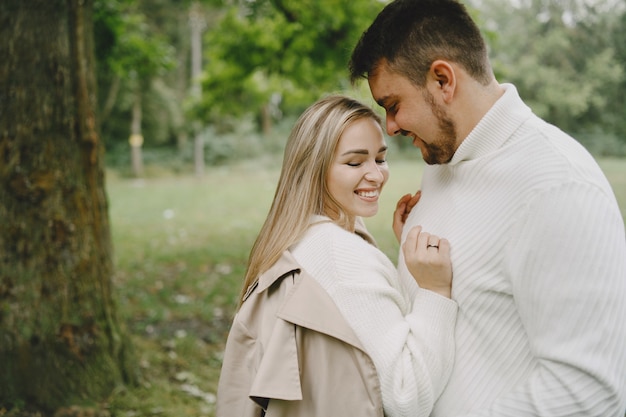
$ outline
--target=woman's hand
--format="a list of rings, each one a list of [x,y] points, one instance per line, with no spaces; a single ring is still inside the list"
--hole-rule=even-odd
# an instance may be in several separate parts
[[[418,202],[421,196],[421,192],[419,189],[414,195],[408,194],[403,195],[398,201],[394,212],[392,228],[397,239],[399,243],[401,239],[402,230],[408,216],[412,209]]]
[[[402,246],[405,262],[409,271],[421,288],[432,291],[451,299],[452,268],[450,256],[450,243],[445,239],[422,231],[421,226],[416,226],[410,230],[404,243]]]

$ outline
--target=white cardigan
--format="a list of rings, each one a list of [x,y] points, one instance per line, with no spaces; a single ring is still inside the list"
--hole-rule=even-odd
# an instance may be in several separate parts
[[[454,349],[453,336],[457,310],[455,302],[432,292],[416,288],[411,299],[401,287],[395,266],[380,250],[357,235],[339,227],[326,218],[317,215],[312,222],[323,221],[311,227],[302,240],[289,249],[301,266],[318,281],[328,293],[353,329],[373,361],[380,378],[384,410],[388,417],[405,416],[416,417],[429,415],[434,402],[443,389],[452,368]],[[337,381],[349,385],[352,381]]]

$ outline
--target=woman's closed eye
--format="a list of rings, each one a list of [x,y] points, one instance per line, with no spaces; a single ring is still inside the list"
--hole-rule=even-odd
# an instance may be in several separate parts
[[[348,162],[345,164],[351,167],[358,167],[362,165],[363,165],[364,162],[362,161],[350,161],[352,162]],[[377,165],[382,165],[386,164],[387,160],[384,158],[378,158],[374,160]]]
[[[351,167],[358,167],[362,165],[362,162],[348,162],[345,164]]]

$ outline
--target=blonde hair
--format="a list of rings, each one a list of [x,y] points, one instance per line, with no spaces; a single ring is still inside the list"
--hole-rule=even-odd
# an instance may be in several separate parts
[[[297,121],[290,134],[285,148],[281,172],[272,204],[267,217],[253,246],[249,258],[244,283],[239,301],[240,306],[249,286],[256,282],[259,276],[276,263],[285,250],[302,238],[308,227],[312,214],[326,215],[339,225],[347,229],[353,227],[354,219],[349,216],[329,193],[326,181],[327,172],[333,160],[336,147],[344,131],[351,123],[364,118],[370,118],[381,124],[381,119],[371,108],[353,99],[340,95],[332,95],[321,99],[306,109]]]

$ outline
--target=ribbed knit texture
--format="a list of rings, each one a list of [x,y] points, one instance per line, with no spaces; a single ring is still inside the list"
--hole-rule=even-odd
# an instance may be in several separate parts
[[[372,359],[379,375],[385,413],[389,417],[411,417],[428,416],[435,400],[441,394],[452,368],[454,349],[454,326],[457,313],[456,302],[431,292],[419,289],[413,284],[414,290],[412,298],[401,289],[395,266],[381,251],[358,236],[339,227],[329,221],[312,226],[302,240],[291,248],[291,252],[300,265],[321,284],[336,304]],[[317,216],[312,221],[317,222],[324,218]],[[336,381],[342,384],[349,384],[353,381]]]
[[[590,155],[572,138],[536,117],[520,99],[514,87],[506,84],[505,94],[464,141],[449,165],[426,166],[423,177],[421,200],[411,213],[404,230],[419,224],[426,230],[449,239],[452,249],[453,271],[453,297],[459,305],[456,332],[456,360],[449,384],[435,405],[433,417],[471,416],[582,416],[623,417],[626,407],[626,242],[623,220],[608,181]],[[400,280],[411,281],[400,255]]]

